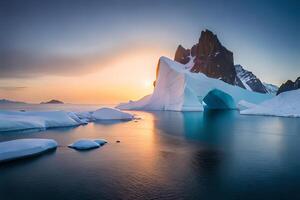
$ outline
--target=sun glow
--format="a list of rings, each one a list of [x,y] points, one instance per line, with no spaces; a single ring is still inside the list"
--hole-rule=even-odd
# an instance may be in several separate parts
[[[153,81],[147,80],[145,80],[144,83],[145,88],[148,88],[146,89],[153,87]]]
[[[155,79],[156,68],[159,57],[163,55],[168,56],[168,50],[154,49],[141,49],[134,49],[118,54],[103,62],[91,63],[100,68],[98,71],[84,74],[80,76],[67,77],[63,76],[50,76],[42,77],[26,81],[26,83],[22,82],[22,85],[26,84],[26,89],[17,91],[6,92],[2,97],[5,98],[38,103],[50,99],[58,99],[70,103],[86,103],[90,104],[113,103],[117,103],[130,100],[136,100],[153,92],[153,82]],[[17,84],[16,82],[12,82],[12,84]]]

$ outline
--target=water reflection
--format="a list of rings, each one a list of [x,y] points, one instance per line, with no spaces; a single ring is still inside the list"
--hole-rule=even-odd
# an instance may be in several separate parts
[[[278,118],[240,116],[236,111],[217,111],[212,110],[205,112],[134,112],[142,118],[136,122],[132,121],[116,123],[92,123],[74,128],[58,129],[52,129],[42,132],[0,134],[0,140],[5,140],[28,137],[51,138],[57,140],[60,146],[55,153],[6,167],[0,164],[0,197],[7,197],[2,199],[136,199],[260,199],[276,199],[277,195],[292,199],[299,194],[298,189],[300,177],[299,169],[300,165],[300,129],[299,120]],[[82,153],[65,147],[79,138],[101,138],[108,139],[109,143],[98,149]],[[17,192],[12,195],[7,192],[13,187]]]
[[[234,125],[234,119],[236,116],[236,111],[209,110],[203,113],[201,112],[153,112],[153,115],[158,119],[154,120],[155,126],[161,130],[165,133],[171,135],[182,136],[188,139],[196,140],[205,142],[213,144],[218,142],[219,137],[220,137],[227,132],[231,132]]]

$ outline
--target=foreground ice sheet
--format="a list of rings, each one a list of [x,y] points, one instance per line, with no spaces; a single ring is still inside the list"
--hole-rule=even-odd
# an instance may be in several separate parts
[[[101,146],[102,146],[107,143],[107,141],[102,139],[90,140],[92,139],[82,139],[78,140],[72,144],[69,145],[70,148],[73,148],[79,150],[86,150],[100,147]]]
[[[75,126],[85,124],[92,121],[99,120],[131,120],[135,117],[133,115],[119,110],[114,108],[103,107],[95,111],[85,112],[77,112],[55,111],[46,111],[40,112],[36,111],[34,112],[28,111],[24,112],[16,111],[0,111],[0,131],[16,131],[20,130],[33,129],[44,130],[48,128],[61,127]]]
[[[202,102],[204,102],[207,107],[213,109],[236,109],[238,103],[242,100],[255,104],[263,102],[263,101],[271,98],[274,95],[257,93],[243,89],[237,86],[233,86],[217,79],[210,78],[201,73],[192,73],[181,64],[162,56],[159,61],[158,75],[153,93],[137,101],[130,101],[127,103],[121,103],[116,107],[120,109],[153,110],[191,111],[202,111],[203,107]]]
[[[55,140],[49,139],[19,139],[15,140],[3,142],[0,142],[0,162],[8,161],[21,158],[37,155],[49,150],[54,149],[57,147],[57,143]]]
[[[99,109],[95,111],[94,111],[92,115],[95,120],[131,120],[135,117],[131,114],[126,112],[124,112],[118,109],[112,108],[104,107]]]
[[[300,89],[297,90],[289,91],[281,93],[277,96],[258,105],[251,107],[251,108],[240,111],[241,114],[252,115],[268,115],[272,116],[291,117],[300,117]]]
[[[28,112],[8,111],[0,111],[0,131],[12,131],[30,129],[39,129],[43,130],[47,128],[58,127],[63,127],[80,125],[85,123],[85,121],[80,120],[74,113],[62,111],[57,111],[35,112]]]

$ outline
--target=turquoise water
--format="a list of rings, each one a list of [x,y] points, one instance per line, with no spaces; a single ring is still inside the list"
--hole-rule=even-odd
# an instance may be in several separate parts
[[[250,116],[240,116],[237,111],[211,111],[209,112],[133,112],[142,118],[142,120],[116,123],[91,123],[87,125],[73,128],[65,128],[51,129],[41,132],[9,132],[0,134],[0,141],[22,138],[54,138],[60,145],[57,150],[35,158],[0,164],[0,200],[19,199],[70,199],[74,200],[97,199],[213,199],[300,199],[300,119],[272,117]],[[110,142],[99,149],[82,152],[67,148],[69,144],[80,138],[104,138]]]

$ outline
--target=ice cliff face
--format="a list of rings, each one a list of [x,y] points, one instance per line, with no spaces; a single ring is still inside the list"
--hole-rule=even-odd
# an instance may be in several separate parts
[[[251,72],[246,70],[240,65],[234,65],[233,53],[224,47],[220,42],[215,34],[208,30],[206,30],[201,32],[201,35],[197,44],[196,44],[190,49],[186,49],[180,45],[178,47],[176,51],[174,60],[181,63],[185,65],[185,68],[189,70],[194,73],[203,73],[207,76],[213,78],[223,80],[223,81],[232,85],[236,85],[242,88],[252,91],[262,93],[268,93],[268,91],[259,79]]]
[[[217,79],[208,77],[202,73],[192,73],[189,69],[185,69],[185,65],[179,63],[165,57],[161,57],[158,64],[157,79],[153,93],[137,101],[130,101],[127,103],[123,103],[117,106],[117,108],[122,109],[151,110],[161,110],[184,111],[202,111],[204,107],[210,109],[236,109],[239,101],[244,100],[248,102],[257,104],[272,97],[272,95],[258,93],[243,89],[240,87],[229,84]]]

